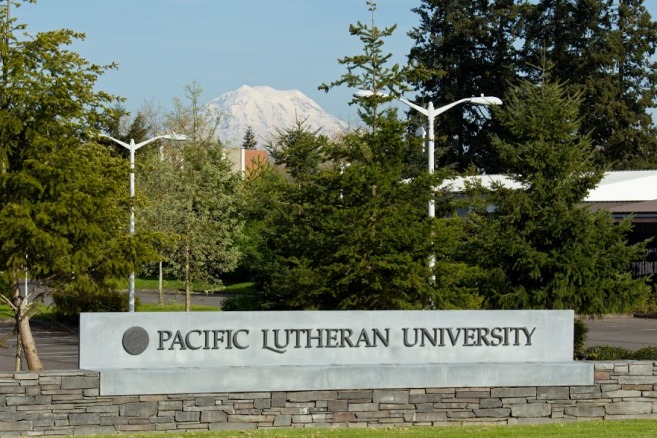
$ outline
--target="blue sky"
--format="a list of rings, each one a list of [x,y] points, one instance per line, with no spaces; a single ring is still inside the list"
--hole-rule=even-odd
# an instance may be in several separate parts
[[[243,85],[267,85],[281,90],[298,89],[331,113],[346,120],[352,120],[354,111],[347,103],[351,98],[351,91],[344,89],[324,93],[317,90],[320,83],[337,80],[346,70],[336,62],[338,58],[361,53],[359,38],[348,35],[349,24],[359,21],[370,24],[370,15],[364,0],[38,0],[37,5],[25,5],[11,11],[12,15],[28,25],[28,32],[67,28],[86,33],[86,40],[73,48],[91,62],[103,64],[117,61],[119,69],[107,73],[99,82],[99,89],[127,98],[126,108],[136,112],[146,99],[167,106],[174,97],[183,97],[183,87],[195,80],[203,89],[203,103]],[[420,4],[420,0],[378,0],[376,18],[379,28],[398,23],[398,30],[386,43],[387,51],[396,55],[396,62],[403,63],[412,43],[406,34],[418,21],[409,9]]]
[[[120,67],[105,74],[98,83],[98,89],[127,98],[126,109],[135,112],[148,100],[168,108],[174,97],[183,97],[185,85],[195,81],[203,88],[202,103],[244,85],[267,85],[281,90],[298,89],[314,100],[327,111],[347,121],[355,121],[354,109],[348,106],[352,91],[345,88],[331,90],[328,94],[317,90],[318,85],[337,80],[346,70],[336,62],[338,58],[361,53],[361,44],[357,37],[349,35],[348,25],[359,21],[369,24],[371,17],[364,0],[39,0],[36,5],[25,5],[11,11],[19,22],[27,24],[29,33],[65,28],[86,33],[86,39],[72,48],[92,63],[103,64],[116,62]],[[421,0],[377,0],[376,25],[380,27],[398,24],[395,34],[386,40],[385,51],[394,54],[393,62],[403,64],[413,43],[406,33],[419,23],[418,16],[410,10],[420,4]],[[657,17],[657,0],[645,0],[646,5],[653,17]]]

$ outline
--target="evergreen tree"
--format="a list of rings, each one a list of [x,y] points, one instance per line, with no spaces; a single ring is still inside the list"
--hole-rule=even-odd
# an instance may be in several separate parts
[[[420,16],[421,24],[409,33],[415,43],[408,58],[432,73],[429,77],[413,81],[420,100],[449,101],[480,94],[504,95],[509,85],[521,77],[537,81],[542,77],[542,65],[551,64],[553,77],[583,95],[584,102],[582,114],[581,134],[590,134],[591,140],[603,152],[597,157],[601,162],[615,169],[652,168],[657,164],[657,134],[650,111],[656,105],[657,85],[657,65],[653,56],[657,48],[657,23],[651,19],[641,0],[543,0],[532,2],[517,0],[485,0],[474,2],[463,0],[425,0],[414,11]],[[504,137],[503,128],[498,126],[477,108],[464,107],[463,112],[451,111],[439,120],[437,131],[444,133],[445,154],[440,160],[442,164],[455,164],[460,171],[472,165],[491,174],[504,171],[488,142],[490,131]]]
[[[115,99],[106,93],[94,91],[97,79],[108,67],[91,64],[66,48],[84,35],[68,30],[58,30],[18,39],[14,34],[26,28],[10,19],[7,5],[0,7],[0,27],[5,31],[0,43],[1,76],[0,81],[0,243],[0,275],[11,288],[2,294],[15,313],[20,336],[29,369],[42,369],[29,325],[29,298],[21,294],[18,285],[27,270],[31,279],[55,292],[103,293],[114,289],[113,279],[128,274],[141,259],[150,255],[147,246],[127,235],[128,216],[127,203],[127,163],[110,155],[104,148],[89,141],[100,130],[108,129],[117,118],[111,104]]]
[[[360,23],[350,26],[350,32],[363,42],[364,54],[342,58],[339,62],[347,67],[348,73],[330,84],[320,86],[325,90],[342,85],[373,91],[372,98],[356,100],[362,120],[368,125],[368,129],[347,135],[335,145],[299,126],[278,134],[275,158],[276,164],[285,165],[285,180],[278,179],[273,182],[282,191],[267,206],[271,214],[266,217],[268,234],[261,241],[263,258],[268,271],[262,274],[265,303],[267,308],[324,309],[402,309],[457,306],[468,299],[449,295],[446,281],[460,283],[468,265],[455,263],[451,257],[454,243],[458,240],[460,222],[429,218],[426,211],[428,200],[434,195],[432,188],[439,185],[439,175],[421,174],[409,180],[408,157],[411,148],[422,149],[418,140],[407,135],[407,125],[399,120],[394,110],[382,107],[384,103],[407,88],[405,79],[411,74],[411,69],[385,65],[390,56],[383,53],[383,39],[394,31],[394,27],[382,29]],[[450,203],[438,198],[439,212],[448,212]],[[437,261],[434,272],[430,270],[429,260],[433,254]],[[372,15],[376,8],[374,2],[367,2]],[[452,239],[434,240],[448,235],[450,225]],[[430,281],[434,274],[437,282]]]
[[[503,96],[509,83],[516,77],[516,43],[520,30],[519,9],[512,0],[486,0],[474,2],[470,0],[424,0],[413,11],[419,15],[420,24],[408,34],[415,42],[408,59],[432,74],[421,76],[412,82],[419,94],[416,100],[425,103],[432,102],[438,106],[481,94]],[[462,171],[473,165],[489,172],[496,172],[498,168],[497,158],[490,152],[489,135],[493,122],[485,111],[478,107],[463,106],[444,114],[437,120],[436,132],[440,135],[436,140],[437,151],[442,149],[442,154],[436,154],[439,164],[453,166]]]
[[[657,134],[650,112],[657,102],[657,63],[653,58],[657,45],[657,22],[652,21],[641,0],[623,0],[618,4],[613,0],[543,0],[526,7],[526,23],[522,61],[518,67],[531,78],[540,78],[542,74],[540,66],[547,62],[553,64],[552,75],[574,89],[583,93],[585,109],[582,113],[581,133],[590,133],[592,142],[603,151],[599,158],[614,169],[653,168],[657,163]]]
[[[631,223],[627,221],[617,225],[605,210],[594,212],[580,205],[590,191],[600,182],[604,170],[595,163],[595,148],[588,137],[579,134],[581,95],[568,95],[561,83],[546,81],[534,85],[527,81],[513,89],[506,98],[507,104],[498,114],[501,124],[510,132],[507,139],[494,138],[494,144],[509,171],[509,176],[523,188],[494,187],[481,207],[468,215],[473,238],[469,253],[487,272],[487,280],[480,282],[487,306],[494,308],[519,309],[572,309],[581,314],[599,314],[625,311],[644,297],[647,291],[643,280],[633,280],[628,269],[632,261],[641,259],[644,245],[627,245],[625,239]]]
[[[255,149],[257,145],[257,140],[255,139],[255,135],[253,129],[249,126],[245,132],[244,137],[243,136],[242,148],[247,149]]]

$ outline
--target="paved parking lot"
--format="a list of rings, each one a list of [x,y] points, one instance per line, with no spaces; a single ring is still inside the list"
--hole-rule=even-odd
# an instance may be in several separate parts
[[[587,346],[596,345],[607,345],[620,346],[635,350],[645,346],[657,346],[657,319],[650,319],[618,317],[585,321],[589,329]],[[76,369],[78,365],[78,338],[77,334],[38,324],[34,324],[32,328],[37,344],[37,348],[45,369]],[[9,348],[0,348],[0,373],[13,371],[15,363],[15,337],[4,343]],[[0,323],[0,337],[13,329],[13,322]],[[202,296],[203,301],[207,304],[209,300],[207,296]]]

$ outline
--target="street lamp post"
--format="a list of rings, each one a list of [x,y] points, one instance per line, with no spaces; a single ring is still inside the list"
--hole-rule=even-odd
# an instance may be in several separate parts
[[[428,137],[428,170],[430,174],[434,173],[435,166],[434,137],[434,121],[437,116],[458,105],[468,103],[480,105],[502,105],[501,99],[493,96],[482,96],[461,99],[449,104],[438,108],[434,108],[433,102],[429,102],[427,108],[422,107],[401,97],[395,97],[395,99],[414,109],[427,117]],[[364,98],[376,95],[383,97],[387,97],[387,95],[374,92],[370,90],[360,90],[354,93],[354,97]],[[432,198],[428,205],[428,217],[435,217],[435,204]]]
[[[130,154],[130,198],[134,198],[135,194],[135,152],[140,148],[159,139],[163,139],[177,141],[183,141],[188,138],[184,135],[180,134],[166,135],[161,135],[136,144],[132,138],[129,144],[105,134],[100,134],[100,136],[107,138],[128,149]],[[130,273],[129,280],[129,312],[134,312],[135,296],[135,273],[134,270]],[[135,231],[135,219],[134,206],[131,206],[129,232],[132,236]]]

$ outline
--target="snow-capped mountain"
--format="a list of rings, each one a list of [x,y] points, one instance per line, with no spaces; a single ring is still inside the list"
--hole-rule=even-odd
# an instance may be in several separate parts
[[[225,93],[209,102],[206,106],[212,113],[220,116],[219,135],[220,140],[227,146],[241,146],[247,128],[251,126],[260,149],[276,133],[276,129],[287,129],[296,126],[296,121],[305,121],[304,126],[313,131],[319,129],[321,134],[330,136],[346,131],[348,125],[344,122],[323,110],[318,104],[297,90],[277,90],[267,86],[257,86],[251,87],[245,85],[236,90]]]

